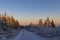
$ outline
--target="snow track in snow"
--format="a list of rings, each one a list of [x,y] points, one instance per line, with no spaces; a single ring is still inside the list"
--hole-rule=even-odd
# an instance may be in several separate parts
[[[19,35],[16,36],[14,40],[60,40],[60,37],[49,38],[45,38],[41,36],[36,35],[33,33],[23,29],[24,30],[21,30]]]

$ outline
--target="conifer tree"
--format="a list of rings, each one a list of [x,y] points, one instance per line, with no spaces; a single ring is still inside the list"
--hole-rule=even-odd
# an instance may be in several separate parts
[[[45,20],[44,26],[47,26],[47,20]]]
[[[52,27],[54,28],[55,26],[53,19],[51,22]]]
[[[42,26],[43,26],[43,22],[41,18],[39,21],[39,25]]]
[[[48,26],[50,23],[50,19],[51,18],[47,17],[47,22]]]

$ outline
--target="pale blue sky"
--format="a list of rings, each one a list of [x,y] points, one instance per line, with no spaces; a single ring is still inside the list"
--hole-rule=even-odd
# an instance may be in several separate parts
[[[39,19],[40,17],[47,18],[45,17],[49,16],[53,18],[56,18],[54,17],[58,18],[57,17],[60,18],[60,0],[0,0],[0,14],[2,14],[5,10],[9,16],[11,14],[17,19],[24,19],[22,18],[26,19],[30,19],[28,18],[32,19],[36,18]]]

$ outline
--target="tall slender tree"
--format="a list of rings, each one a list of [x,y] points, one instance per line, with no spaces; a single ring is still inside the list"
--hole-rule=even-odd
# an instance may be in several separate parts
[[[51,22],[52,27],[55,27],[55,24],[53,20]]]
[[[43,20],[41,18],[39,21],[39,25],[42,26],[43,26]]]

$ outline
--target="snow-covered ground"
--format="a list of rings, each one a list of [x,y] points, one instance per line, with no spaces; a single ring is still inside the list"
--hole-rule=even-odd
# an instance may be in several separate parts
[[[19,35],[14,38],[13,40],[60,40],[60,36],[57,36],[56,38],[56,36],[52,38],[44,37],[43,38],[40,34],[39,36],[35,34],[32,32],[26,31],[28,30],[22,29],[24,30],[21,30]]]
[[[31,27],[27,28],[18,28],[18,30],[12,29],[13,28],[8,28],[8,30],[4,31],[2,30],[4,29],[0,29],[0,40],[60,40],[60,27],[53,28],[51,27]]]
[[[18,31],[11,28],[9,29],[5,31],[4,32],[1,28],[0,31],[0,40],[12,40],[18,33]]]

